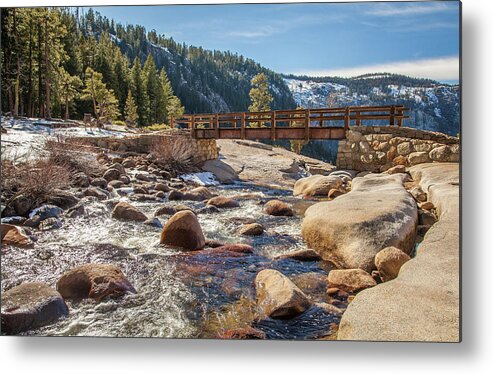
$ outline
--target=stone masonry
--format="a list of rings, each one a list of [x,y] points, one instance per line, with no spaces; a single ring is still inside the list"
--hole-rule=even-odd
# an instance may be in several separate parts
[[[346,132],[346,139],[339,141],[337,160],[337,167],[341,169],[351,169],[360,171],[383,172],[396,165],[410,166],[423,163],[436,161],[441,162],[459,162],[460,154],[459,139],[444,134],[404,127],[374,126],[353,126]]]
[[[77,144],[87,145],[107,149],[118,152],[126,152],[149,153],[155,143],[163,141],[167,144],[171,144],[181,138],[185,137],[192,150],[194,156],[193,163],[198,164],[208,160],[216,159],[218,156],[218,149],[215,139],[192,139],[189,132],[177,130],[166,130],[158,133],[141,134],[126,136],[118,138],[116,137],[75,137],[67,139],[68,142],[73,142]]]

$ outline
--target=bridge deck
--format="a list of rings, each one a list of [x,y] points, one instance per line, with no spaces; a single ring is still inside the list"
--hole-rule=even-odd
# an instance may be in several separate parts
[[[248,139],[257,140],[268,139],[275,140],[280,139],[299,140],[322,139],[345,139],[346,131],[353,121],[358,127],[364,121],[379,121],[378,125],[382,125],[382,120],[391,126],[402,126],[403,119],[410,118],[403,113],[410,109],[403,106],[363,106],[361,107],[331,108],[269,111],[265,112],[246,112],[206,114],[195,114],[172,117],[171,122],[172,127],[186,128],[190,130],[193,137],[199,139]]]

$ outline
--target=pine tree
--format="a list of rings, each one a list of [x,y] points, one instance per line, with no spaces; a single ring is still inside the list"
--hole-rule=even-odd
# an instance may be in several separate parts
[[[138,117],[138,125],[142,127],[148,124],[148,115],[149,101],[145,87],[144,82],[141,64],[139,59],[136,57],[134,60],[132,69],[131,70],[131,87],[132,95],[136,101]]]
[[[69,108],[70,104],[73,100],[79,96],[79,90],[82,85],[82,80],[77,76],[71,76],[66,70],[61,70],[60,75],[61,73],[60,81],[59,94],[64,104],[65,112],[64,119],[67,120],[69,119]]]
[[[159,78],[163,95],[163,103],[165,107],[165,115],[164,122],[169,123],[170,118],[173,116],[177,116],[182,114],[185,112],[185,108],[183,107],[179,98],[174,95],[171,83],[163,68],[160,73]]]
[[[137,106],[133,97],[131,91],[129,91],[128,94],[126,101],[125,108],[125,119],[128,124],[133,126],[137,123],[138,119]]]
[[[149,124],[164,122],[166,109],[165,105],[164,94],[152,54],[149,54],[143,69],[144,81],[149,102],[148,113],[149,114],[148,121]]]
[[[93,108],[98,124],[108,123],[112,120],[117,118],[119,114],[118,109],[118,102],[114,94],[113,90],[107,88],[105,83],[103,83],[103,78],[102,74],[93,70],[92,68],[88,67],[86,71],[85,89],[84,87],[82,98],[86,100],[91,100],[93,104]]]
[[[261,112],[270,110],[270,105],[273,100],[273,98],[269,91],[269,88],[267,76],[263,73],[259,73],[252,78],[251,83],[252,88],[249,93],[251,104],[249,107],[249,112]],[[260,122],[249,123],[251,127],[260,127],[262,123]]]

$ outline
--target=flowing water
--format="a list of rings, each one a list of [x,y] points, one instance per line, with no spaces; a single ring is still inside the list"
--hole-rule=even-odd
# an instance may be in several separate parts
[[[2,291],[24,282],[41,281],[55,287],[57,279],[67,270],[88,262],[117,264],[138,291],[118,299],[106,299],[99,303],[89,300],[76,303],[68,301],[70,315],[56,323],[25,334],[41,335],[126,336],[184,338],[213,338],[225,329],[252,326],[265,332],[269,339],[312,339],[327,336],[340,318],[320,307],[314,306],[298,317],[288,320],[258,318],[255,302],[254,280],[257,273],[264,268],[277,269],[292,279],[306,273],[326,275],[331,268],[324,262],[303,262],[289,259],[275,260],[276,256],[304,248],[304,244],[300,235],[301,219],[299,215],[292,217],[273,217],[262,214],[262,203],[272,197],[277,197],[292,204],[299,213],[311,203],[291,197],[291,191],[274,190],[243,184],[211,188],[214,192],[229,196],[236,196],[242,205],[238,208],[222,209],[217,213],[197,215],[207,238],[227,243],[247,243],[254,247],[253,254],[215,253],[205,250],[189,254],[159,244],[160,228],[132,222],[123,222],[111,218],[111,204],[88,199],[85,216],[71,219],[64,219],[62,228],[45,232],[36,232],[38,239],[34,249],[22,249],[7,247],[2,249]],[[236,233],[241,224],[251,220],[263,224],[267,231],[259,237],[241,237]],[[151,217],[157,208],[168,201],[131,202]],[[323,290],[309,295],[315,302],[326,302],[328,297]],[[204,206],[201,202],[182,201],[194,210]],[[345,300],[339,300],[341,306],[345,306]],[[163,223],[168,217],[162,216]]]

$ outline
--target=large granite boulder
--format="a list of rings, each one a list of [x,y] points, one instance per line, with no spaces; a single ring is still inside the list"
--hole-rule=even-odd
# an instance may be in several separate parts
[[[343,182],[342,178],[336,175],[332,175],[327,176],[319,175],[314,175],[304,178],[299,179],[294,186],[293,192],[294,196],[302,195],[307,197],[312,196],[321,196],[326,197],[331,189],[337,189],[341,186]]]
[[[310,307],[311,303],[304,293],[288,278],[278,271],[270,269],[264,269],[258,273],[255,279],[255,286],[258,306],[266,316],[273,318],[290,318],[302,313]]]
[[[418,182],[436,208],[439,219],[430,229],[418,248],[416,256],[404,264],[400,269],[398,277],[391,281],[360,292],[349,305],[341,320],[338,333],[338,340],[416,341],[443,342],[460,342],[460,255],[459,246],[460,240],[459,220],[460,216],[459,203],[459,164],[449,163],[429,163],[412,166],[409,171],[414,180]]]
[[[332,201],[317,203],[306,210],[302,226],[302,235],[309,247],[314,249],[325,259],[333,262],[341,268],[360,268],[368,272],[375,268],[374,257],[382,249],[389,246],[395,246],[410,254],[414,246],[418,216],[416,203],[413,198],[403,187],[403,182],[407,178],[406,174],[371,174],[353,179],[351,192],[343,195]]]
[[[176,247],[179,247],[186,250],[193,250],[202,249],[205,245],[205,238],[204,236],[196,215],[191,210],[185,210],[175,213],[167,222],[161,231],[160,243]]]
[[[135,293],[136,291],[120,269],[116,265],[110,264],[103,264],[89,263],[77,267],[67,271],[59,279],[56,286],[58,291],[64,299],[70,299],[79,300],[87,298],[91,298],[99,301],[107,297],[115,298],[123,295],[126,293]]]
[[[211,160],[205,161],[202,166],[202,170],[213,173],[218,181],[223,184],[230,184],[234,182],[234,181],[238,179],[238,175],[234,169],[231,166],[220,160],[216,159],[217,160]]]
[[[34,282],[32,283],[24,283],[18,286],[12,288],[2,293],[1,300],[1,331],[7,334],[15,334],[44,326],[54,322],[60,318],[68,315],[68,309],[61,295],[56,291],[44,283]]]

